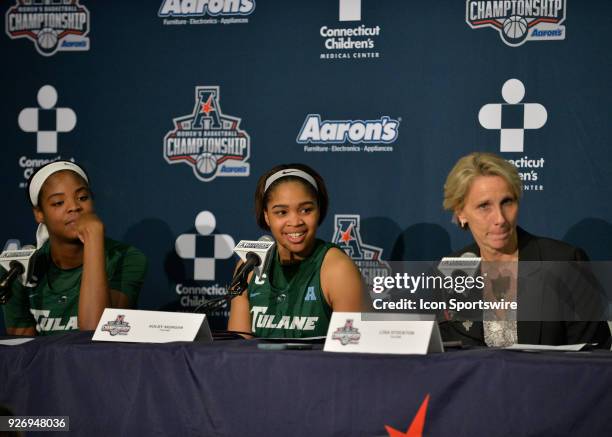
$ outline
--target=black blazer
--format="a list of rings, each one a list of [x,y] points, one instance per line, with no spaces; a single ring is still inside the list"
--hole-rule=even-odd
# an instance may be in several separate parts
[[[519,343],[526,344],[560,345],[582,343],[595,343],[606,344],[610,338],[610,330],[606,322],[598,321],[519,321],[523,320],[539,320],[534,314],[546,314],[542,318],[548,320],[565,320],[572,320],[567,311],[572,311],[582,320],[600,320],[603,309],[599,286],[592,276],[583,272],[572,272],[571,268],[565,267],[561,275],[546,275],[538,274],[539,262],[529,263],[527,269],[534,271],[520,271],[517,294],[518,312],[517,334]],[[534,236],[517,227],[519,261],[588,261],[588,257],[584,251],[561,241]],[[440,323],[440,329],[444,341],[460,340],[465,344],[484,345],[483,322],[475,322],[467,329],[468,324],[453,321]],[[472,244],[451,256],[460,256],[464,253],[469,252],[481,255],[477,244]],[[580,300],[576,300],[578,289],[581,293]]]

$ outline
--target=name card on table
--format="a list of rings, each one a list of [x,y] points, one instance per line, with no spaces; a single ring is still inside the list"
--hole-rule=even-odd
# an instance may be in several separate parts
[[[323,351],[338,352],[379,353],[392,354],[424,354],[444,351],[438,326],[433,315],[419,314],[392,314],[345,312],[334,312],[331,319]]]
[[[196,341],[208,343],[212,342],[212,336],[208,323],[204,314],[135,310],[110,308],[106,308],[91,340],[98,341],[133,342],[152,343],[162,343],[180,341]]]

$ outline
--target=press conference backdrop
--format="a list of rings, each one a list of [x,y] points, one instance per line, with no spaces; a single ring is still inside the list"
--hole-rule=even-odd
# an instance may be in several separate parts
[[[260,237],[253,215],[253,193],[258,176],[278,163],[303,162],[319,170],[328,184],[331,200],[329,213],[318,236],[338,243],[354,258],[366,277],[374,274],[370,260],[429,260],[438,258],[470,241],[469,235],[457,229],[442,208],[442,185],[456,159],[473,151],[497,152],[518,166],[524,184],[519,223],[533,233],[563,239],[587,249],[593,259],[612,259],[612,86],[612,3],[606,0],[429,1],[359,0],[274,1],[270,0],[150,0],[146,2],[67,0],[6,0],[0,6],[5,30],[0,37],[1,77],[2,188],[1,243],[7,248],[34,243],[35,224],[23,187],[33,170],[55,159],[74,159],[89,171],[97,210],[110,237],[136,245],[149,257],[150,267],[138,307],[147,309],[191,310],[203,300],[223,293],[236,260],[230,251],[235,241]],[[221,312],[215,322],[220,326],[225,315]]]

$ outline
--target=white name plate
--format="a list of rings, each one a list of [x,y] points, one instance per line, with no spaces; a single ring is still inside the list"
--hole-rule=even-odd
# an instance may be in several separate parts
[[[443,352],[443,346],[437,323],[433,320],[433,316],[416,314],[390,314],[347,312],[334,312],[331,319],[323,351],[338,352],[379,353],[390,354],[418,354],[423,355],[428,353]]]
[[[152,343],[162,343],[180,341],[192,342],[193,340],[209,343],[213,341],[209,326],[204,314],[135,310],[126,309],[106,308],[91,340],[98,341],[133,342]]]

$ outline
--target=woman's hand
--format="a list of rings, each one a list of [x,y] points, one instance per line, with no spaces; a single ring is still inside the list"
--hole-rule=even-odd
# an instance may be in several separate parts
[[[104,309],[111,306],[110,292],[105,267],[104,226],[101,220],[92,212],[82,213],[75,223],[78,237],[84,245],[83,258],[83,270],[79,297],[78,316],[79,330],[91,330],[95,329]]]
[[[92,212],[82,213],[75,222],[78,239],[85,245],[92,242],[103,242],[104,236],[104,224],[95,213]]]

